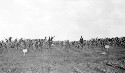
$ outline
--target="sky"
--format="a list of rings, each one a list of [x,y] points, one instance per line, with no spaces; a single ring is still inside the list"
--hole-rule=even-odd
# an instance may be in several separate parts
[[[99,38],[112,37],[120,37],[125,36],[125,20],[124,22],[125,16],[125,0],[0,0],[0,39],[6,38],[11,36],[14,38],[42,38],[51,36],[55,36],[55,40],[79,40],[80,36],[83,36],[83,39],[89,39],[99,37]]]

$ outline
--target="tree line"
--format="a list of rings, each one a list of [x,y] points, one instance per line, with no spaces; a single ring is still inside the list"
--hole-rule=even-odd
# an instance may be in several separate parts
[[[83,48],[85,46],[94,47],[92,46],[97,47],[103,48],[106,44],[107,45],[114,47],[118,47],[125,48],[125,37],[121,37],[107,38],[93,38],[89,40],[85,40],[81,37],[80,36],[80,40],[76,41],[71,41],[67,40],[63,41],[55,41],[53,40],[55,36],[54,37],[51,36],[50,38],[49,36],[48,40],[46,36],[44,39],[22,39],[24,38],[16,39],[12,40],[12,37],[7,38],[9,39],[1,40],[0,43],[0,53],[10,51],[16,51],[20,50],[19,51],[23,49],[26,49],[36,51],[42,51],[44,49],[52,49],[53,46],[62,48],[63,47],[68,49],[68,48],[72,49],[74,46],[77,50],[77,48]]]

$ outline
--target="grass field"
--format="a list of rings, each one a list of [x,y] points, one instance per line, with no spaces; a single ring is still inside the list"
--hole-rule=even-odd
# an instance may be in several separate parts
[[[1,54],[0,57],[0,73],[125,73],[125,56],[124,58],[125,53],[125,49],[121,48],[120,50],[114,50],[113,48],[111,49],[107,52],[104,50],[99,50],[98,48],[88,49],[84,47],[82,51],[80,50],[69,49],[60,48],[55,46],[51,49],[46,49],[41,52],[37,52],[31,51],[26,53],[26,55],[22,54],[24,53],[20,51],[12,52],[12,51],[5,54]],[[102,52],[106,52],[106,54],[101,54]]]

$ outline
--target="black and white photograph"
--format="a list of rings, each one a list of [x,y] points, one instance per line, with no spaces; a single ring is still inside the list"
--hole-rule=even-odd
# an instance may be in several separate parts
[[[125,73],[125,0],[0,0],[0,73]]]

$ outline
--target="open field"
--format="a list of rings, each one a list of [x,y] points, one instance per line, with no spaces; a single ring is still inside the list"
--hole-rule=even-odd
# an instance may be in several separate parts
[[[53,47],[52,49],[48,49],[44,50],[40,53],[32,51],[26,53],[26,55],[22,54],[24,53],[19,51],[13,52],[11,51],[5,54],[1,54],[0,57],[0,73],[125,73],[125,49],[123,48],[119,50],[109,50],[108,53],[104,54],[100,54],[106,50],[98,50],[95,48],[97,50],[91,49],[85,49],[84,46],[82,51],[78,50],[70,50],[57,47]]]

